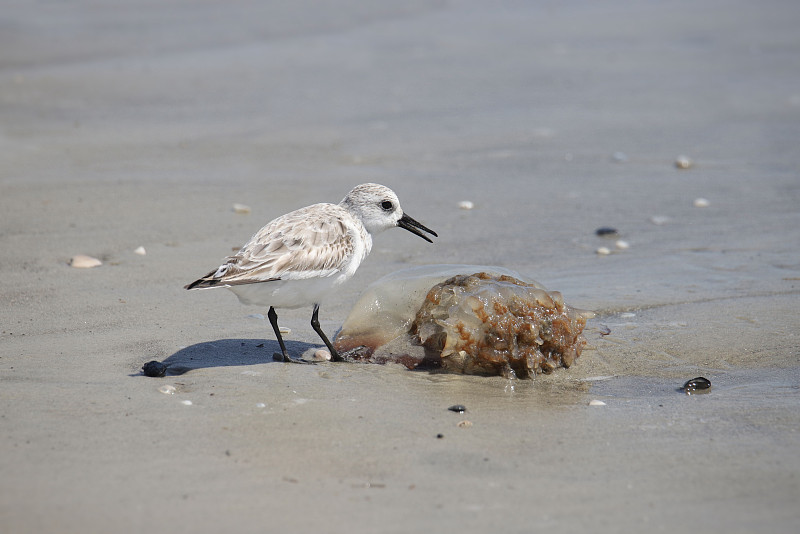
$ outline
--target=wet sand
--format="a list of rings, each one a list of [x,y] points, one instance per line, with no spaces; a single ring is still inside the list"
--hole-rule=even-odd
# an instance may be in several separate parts
[[[411,532],[424,530],[594,532],[702,530],[706,532],[794,532],[800,521],[800,344],[797,333],[800,304],[800,37],[800,8],[792,2],[583,2],[528,4],[405,2],[399,5],[264,3],[209,4],[175,1],[105,7],[89,2],[9,6],[0,15],[0,475],[0,529],[4,532]],[[377,237],[372,254],[343,292],[320,308],[322,327],[335,333],[365,285],[396,269],[435,263],[490,264],[517,270],[562,293],[569,304],[599,312],[587,327],[588,348],[572,368],[528,381],[407,372],[398,366],[334,364],[286,365],[270,360],[277,347],[262,309],[243,307],[229,291],[183,291],[273,216],[319,201],[338,202],[352,186],[370,180],[395,189],[408,213],[440,234],[434,246],[398,229]],[[319,346],[308,310],[278,311],[293,354]],[[141,377],[140,365],[155,358],[190,370],[162,378]],[[677,388],[697,375],[713,381],[710,394],[685,396]],[[66,264],[77,253],[101,258],[103,266],[82,271]],[[628,250],[593,233],[600,226],[616,227]],[[681,154],[695,163],[684,171],[673,164]],[[234,213],[234,202],[252,206],[251,214]],[[446,410],[456,403],[468,407],[463,415]]]

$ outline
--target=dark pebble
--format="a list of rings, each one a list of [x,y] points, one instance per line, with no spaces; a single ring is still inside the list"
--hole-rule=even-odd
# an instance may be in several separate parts
[[[466,411],[466,407],[463,405],[458,404],[449,407],[448,410],[451,411],[458,413],[463,413]]]
[[[437,439],[441,439],[444,438],[444,435],[440,433],[436,435]]]
[[[595,230],[596,235],[599,236],[614,236],[618,235],[618,230],[612,227],[600,227]]]
[[[157,361],[151,361],[143,364],[142,370],[145,376],[152,377],[161,377],[165,376],[167,369],[167,365]]]
[[[685,383],[681,389],[688,395],[699,393],[707,393],[711,386],[711,382],[707,379],[703,377],[698,377],[690,380]]]

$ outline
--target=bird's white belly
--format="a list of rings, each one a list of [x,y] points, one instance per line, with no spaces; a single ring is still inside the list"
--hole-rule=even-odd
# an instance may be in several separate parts
[[[242,304],[250,305],[271,306],[277,308],[293,309],[321,303],[324,299],[349,277],[335,275],[330,277],[293,280],[279,280],[257,283],[232,286],[227,288],[235,293]]]

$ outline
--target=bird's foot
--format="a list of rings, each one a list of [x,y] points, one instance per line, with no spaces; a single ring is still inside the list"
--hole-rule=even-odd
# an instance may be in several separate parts
[[[293,358],[285,354],[277,353],[273,353],[273,360],[287,363],[306,364],[315,364],[316,362],[303,359],[299,359]]]

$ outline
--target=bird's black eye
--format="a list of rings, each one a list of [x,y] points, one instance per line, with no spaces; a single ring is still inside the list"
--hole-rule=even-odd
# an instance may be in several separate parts
[[[385,211],[390,211],[394,209],[394,206],[392,202],[388,200],[384,200],[381,204],[382,209],[387,210]]]

